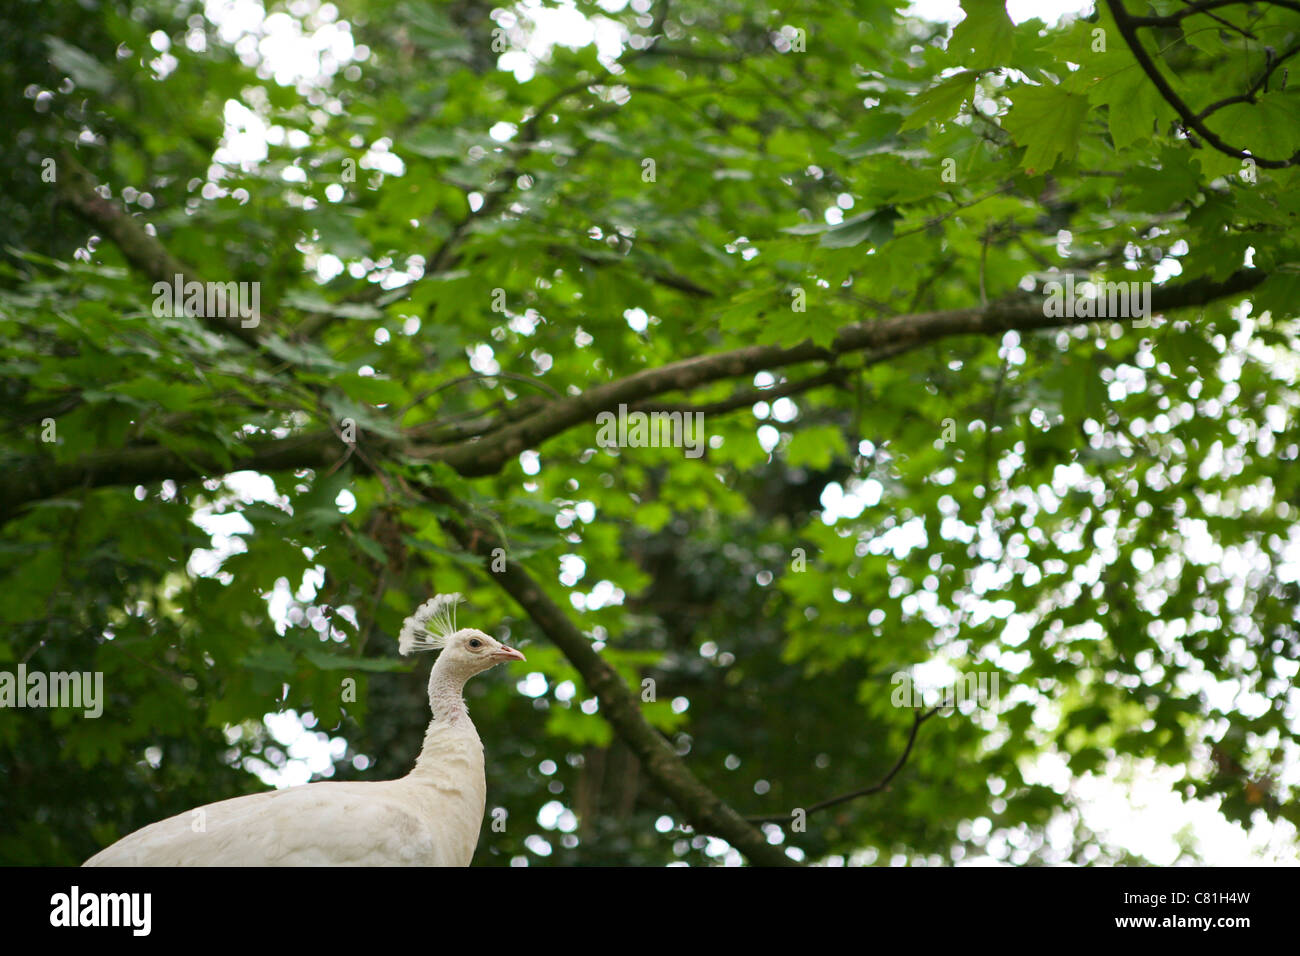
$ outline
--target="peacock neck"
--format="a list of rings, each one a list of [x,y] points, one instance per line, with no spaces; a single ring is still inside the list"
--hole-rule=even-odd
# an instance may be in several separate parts
[[[453,726],[469,720],[468,711],[463,698],[463,690],[467,677],[442,666],[445,659],[440,657],[432,669],[428,687],[430,706],[433,718],[433,725]]]
[[[419,755],[410,776],[417,781],[438,783],[446,780],[451,768],[459,768],[481,779],[483,771],[482,745],[463,699],[463,687],[472,674],[460,672],[457,668],[444,665],[445,658],[440,657],[431,670],[428,689],[432,718],[428,726]]]

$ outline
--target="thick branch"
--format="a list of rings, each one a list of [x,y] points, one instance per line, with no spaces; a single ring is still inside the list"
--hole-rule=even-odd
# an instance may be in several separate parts
[[[1041,299],[972,308],[898,316],[851,325],[841,330],[830,347],[822,348],[809,341],[791,348],[775,346],[753,346],[715,355],[695,357],[647,370],[547,405],[519,422],[508,425],[480,439],[426,451],[426,455],[448,462],[461,474],[470,477],[496,473],[508,460],[579,423],[593,421],[597,413],[663,393],[694,388],[704,383],[812,361],[830,361],[853,352],[906,349],[952,335],[967,334],[985,335],[1014,330],[1024,331],[1078,324],[1076,319],[1046,315]],[[1241,270],[1222,282],[1200,279],[1152,291],[1152,309],[1156,312],[1202,304],[1256,287],[1266,276],[1258,270]],[[1109,321],[1130,321],[1127,317]]]
[[[139,221],[99,194],[89,172],[66,153],[61,160],[63,174],[58,183],[61,197],[81,219],[100,231],[118,248],[133,267],[153,281],[171,284],[177,275],[183,276],[183,282],[200,281],[192,270],[174,257],[156,237],[150,235]],[[256,326],[244,327],[239,316],[213,316],[199,315],[201,319],[216,332],[232,336],[253,347],[258,347],[260,338]]]
[[[836,366],[825,372],[802,379],[769,386],[744,389],[724,399],[710,403],[695,405],[684,403],[662,403],[640,402],[632,406],[630,410],[650,413],[657,412],[710,415],[727,413],[736,409],[750,407],[759,402],[770,402],[778,398],[799,394],[828,385],[842,386],[848,374],[848,370]]]
[[[643,718],[636,697],[609,664],[592,647],[591,640],[578,629],[517,562],[511,560],[503,572],[490,572],[490,576],[512,597],[582,675],[589,689],[597,696],[601,713],[636,756],[651,779],[681,810],[687,822],[697,830],[723,838],[754,864],[774,866],[797,866],[780,847],[769,844],[762,833],[750,825],[691,772],[666,739]],[[483,527],[471,527],[449,517],[440,523],[468,551],[491,562],[493,549],[504,546],[492,531]],[[443,492],[433,491],[430,496],[463,514],[463,507]]]
[[[616,410],[620,403],[634,404],[661,394],[692,389],[704,384],[812,361],[833,362],[837,357],[865,350],[867,364],[949,336],[967,334],[991,335],[1011,330],[1024,331],[1078,325],[1076,318],[1045,316],[1042,301],[1027,301],[948,311],[910,314],[844,327],[828,349],[807,342],[794,347],[754,346],[714,355],[694,357],[643,371],[572,397],[543,402],[538,409],[475,440],[446,445],[427,445],[370,439],[367,450],[433,461],[445,461],[467,478],[495,473],[520,453],[579,424],[593,423],[598,412]],[[148,483],[166,478],[181,480],[245,469],[268,471],[330,466],[347,451],[332,433],[325,431],[256,443],[227,462],[186,459],[158,445],[101,453],[67,464],[51,464],[47,457],[35,457],[0,474],[0,522],[10,519],[24,504],[76,488]],[[1261,270],[1241,270],[1222,282],[1200,279],[1152,291],[1153,312],[1204,305],[1215,300],[1246,293],[1268,278]],[[1102,318],[1091,321],[1132,321],[1128,317]],[[1105,312],[1105,299],[1092,311]]]
[[[168,478],[179,481],[246,470],[273,472],[306,468],[329,468],[348,455],[349,448],[331,432],[322,431],[252,443],[242,452],[222,461],[196,452],[183,456],[163,446],[151,445],[92,454],[70,463],[53,463],[47,458],[33,459],[0,475],[0,524],[14,517],[25,504],[50,498],[75,489],[146,484]]]

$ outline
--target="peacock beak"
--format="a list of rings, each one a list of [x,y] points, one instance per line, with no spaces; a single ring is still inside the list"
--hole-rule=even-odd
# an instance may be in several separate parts
[[[526,661],[526,658],[522,652],[514,648],[502,645],[498,650],[493,653],[494,660],[503,661],[507,661],[511,660]]]

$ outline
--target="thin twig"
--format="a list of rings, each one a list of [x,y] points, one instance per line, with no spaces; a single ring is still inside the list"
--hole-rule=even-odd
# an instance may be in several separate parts
[[[1257,166],[1265,168],[1287,168],[1300,162],[1300,152],[1285,160],[1276,160],[1258,156],[1229,144],[1207,127],[1170,85],[1143,47],[1137,33],[1138,26],[1167,25],[1168,18],[1139,18],[1129,15],[1121,0],[1107,0],[1107,5],[1123,38],[1140,66],[1166,101],[1175,111],[1183,122],[1184,128],[1195,132],[1213,148],[1227,155],[1240,159],[1250,159]],[[1212,7],[1228,5],[1220,2],[1195,4],[1196,9],[1189,8],[1170,16],[1178,20],[1192,12],[1201,12]],[[1300,3],[1284,3],[1273,0],[1277,5],[1300,11]]]
[[[880,792],[885,789],[906,763],[913,749],[921,725],[942,709],[942,704],[924,713],[916,712],[906,746],[891,769],[878,783],[825,800],[805,808],[805,818],[816,812],[865,796]],[[787,815],[746,817],[748,823],[789,823],[791,818]]]

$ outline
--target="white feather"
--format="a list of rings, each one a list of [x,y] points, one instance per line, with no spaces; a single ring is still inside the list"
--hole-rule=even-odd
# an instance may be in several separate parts
[[[374,782],[321,782],[234,798],[184,812],[134,832],[89,859],[85,866],[468,866],[474,854],[486,801],[483,748],[472,724],[430,727],[419,766],[404,779]]]
[[[142,828],[114,843],[87,861],[86,866],[179,866],[399,865],[468,866],[473,857],[487,801],[483,747],[462,699],[464,681],[504,660],[524,658],[482,633],[479,640],[495,645],[494,654],[469,653],[456,636],[455,610],[460,594],[433,597],[406,620],[399,637],[402,653],[444,647],[430,673],[429,694],[433,715],[414,769],[401,779],[375,782],[320,782],[216,802]]]
[[[404,621],[399,637],[399,650],[402,655],[408,655],[415,652],[433,650],[444,646],[448,637],[456,631],[455,618],[455,609],[463,600],[460,593],[438,595],[426,602]]]

